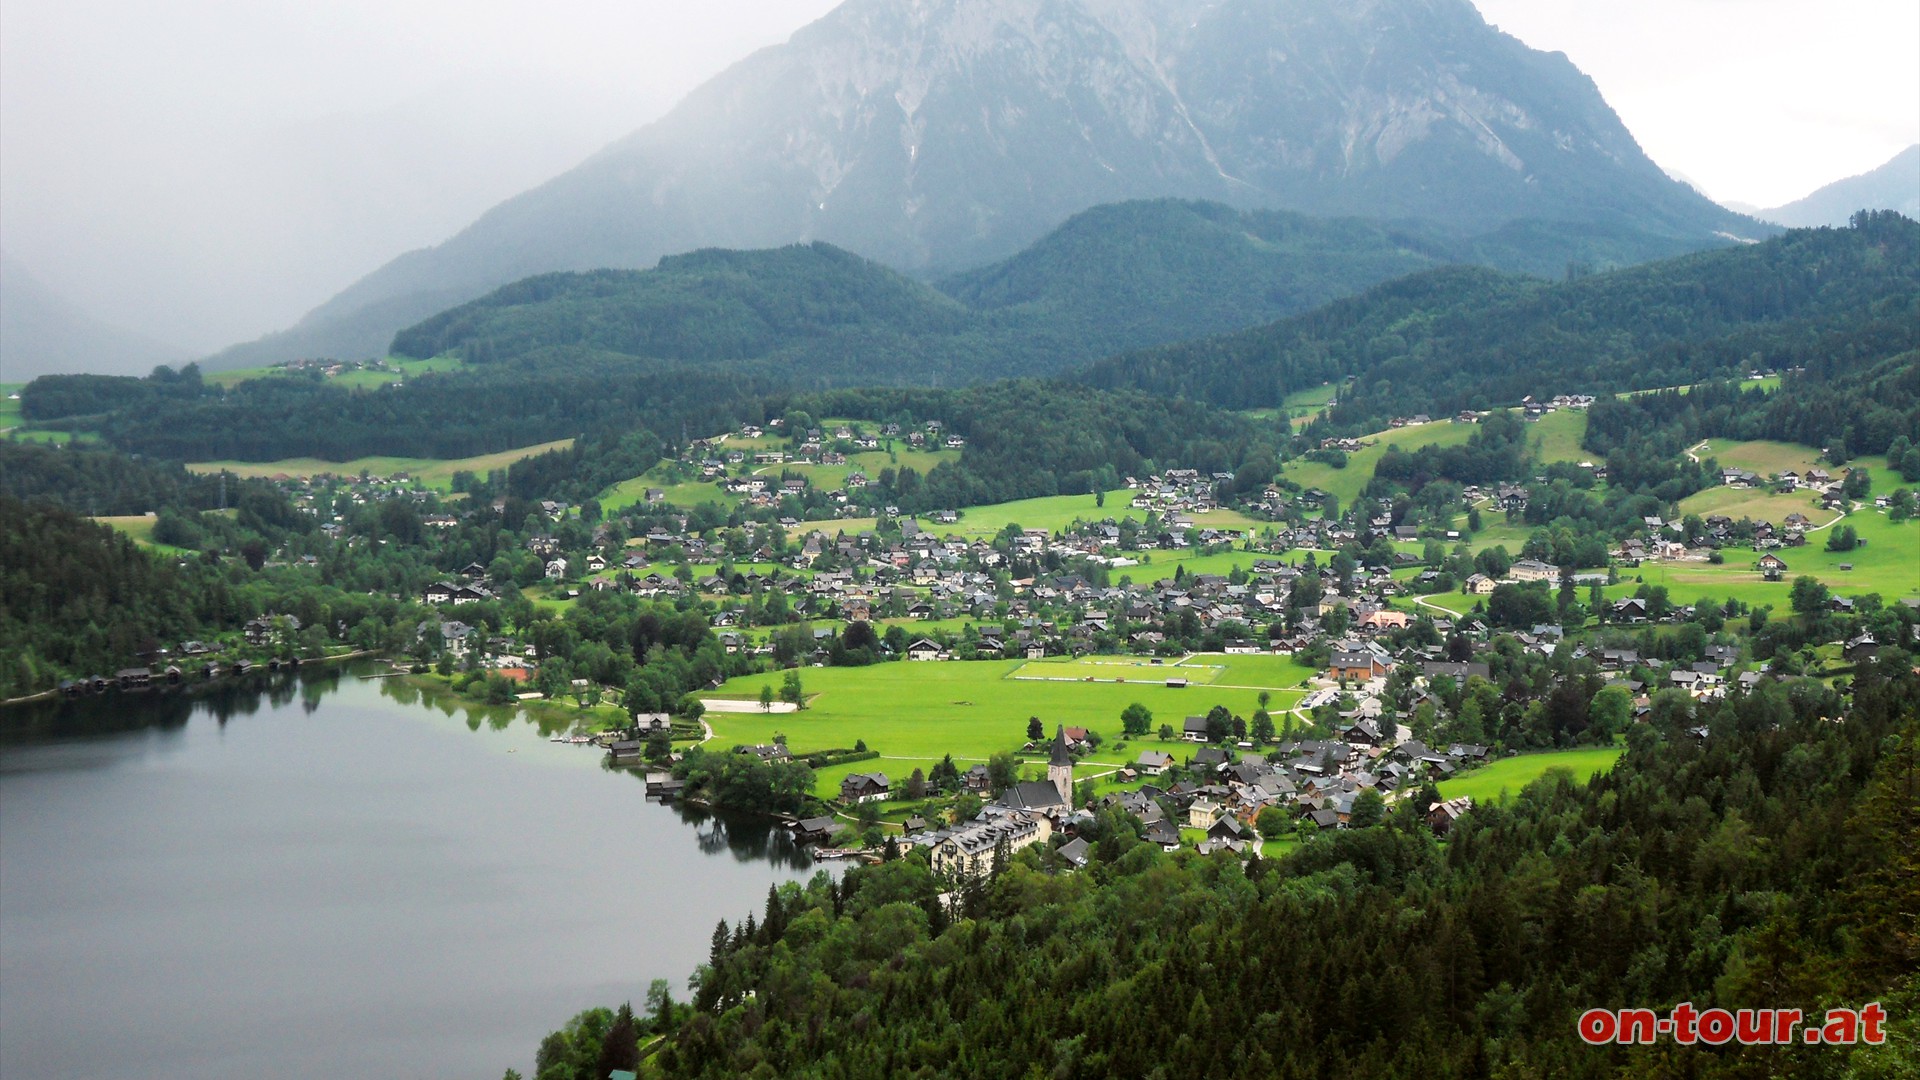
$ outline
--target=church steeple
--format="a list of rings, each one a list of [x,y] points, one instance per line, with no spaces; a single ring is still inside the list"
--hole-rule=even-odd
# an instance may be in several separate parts
[[[1073,801],[1073,761],[1064,732],[1064,726],[1056,726],[1056,735],[1053,741],[1048,769],[1048,779],[1056,788],[1063,802],[1071,808]]]

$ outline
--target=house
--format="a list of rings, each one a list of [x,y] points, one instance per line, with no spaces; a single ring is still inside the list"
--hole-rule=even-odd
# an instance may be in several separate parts
[[[946,650],[936,642],[926,639],[919,639],[910,644],[907,649],[907,656],[910,661],[940,661],[949,658]]]
[[[982,764],[975,764],[961,777],[968,791],[978,794],[988,792],[991,787],[990,775],[986,765]]]
[[[1057,853],[1076,869],[1085,867],[1090,859],[1091,847],[1085,839],[1077,837],[1058,848]]]
[[[1428,661],[1421,664],[1422,672],[1429,680],[1443,676],[1449,677],[1455,680],[1456,684],[1463,684],[1469,679],[1475,677],[1491,680],[1490,666],[1483,663]]]
[[[1035,843],[1044,842],[1052,835],[1051,821],[1041,815],[1015,814],[991,819],[983,818],[956,830],[933,846],[930,865],[936,874],[958,877],[981,877],[993,872],[1001,855],[1010,855]]]
[[[1209,830],[1225,812],[1224,808],[1204,796],[1197,799],[1189,806],[1189,827]]]
[[[1364,682],[1377,677],[1383,677],[1389,672],[1389,666],[1379,654],[1365,650],[1356,651],[1336,650],[1329,657],[1329,677],[1338,681],[1349,681]]]
[[[803,842],[824,843],[830,839],[837,826],[836,820],[831,815],[801,820],[794,825],[795,838]]]
[[[1472,800],[1470,796],[1462,796],[1454,799],[1430,804],[1426,816],[1428,825],[1436,834],[1445,835],[1450,831],[1454,823],[1472,808]]]
[[[1138,757],[1135,767],[1138,772],[1148,775],[1163,775],[1174,763],[1173,757],[1168,753],[1157,751],[1143,751]]]
[[[1465,584],[1465,592],[1472,595],[1490,596],[1498,583],[1494,579],[1482,574],[1476,573],[1467,578]]]
[[[884,773],[853,773],[842,779],[840,798],[842,802],[853,805],[869,802],[885,801],[889,796],[889,779]]]
[[[1557,566],[1535,560],[1520,560],[1511,565],[1509,573],[1514,580],[1524,582],[1542,581],[1557,582],[1562,574]]]
[[[1184,721],[1181,738],[1186,741],[1203,743],[1209,741],[1209,732],[1207,720],[1204,716],[1187,716]]]

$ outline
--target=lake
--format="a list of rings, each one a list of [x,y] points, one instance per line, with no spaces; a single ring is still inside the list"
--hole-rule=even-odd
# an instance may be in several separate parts
[[[585,1007],[643,1001],[650,980],[668,977],[683,1001],[686,975],[705,958],[715,920],[761,913],[769,884],[810,877],[817,870],[784,832],[759,819],[728,819],[647,801],[641,776],[604,767],[599,749],[552,743],[532,723],[450,701],[429,703],[399,682],[313,671],[206,694],[134,693],[0,710],[0,1076],[15,1080],[131,1074],[154,1078],[363,1077],[499,1078],[508,1066],[528,1074],[539,1039]]]

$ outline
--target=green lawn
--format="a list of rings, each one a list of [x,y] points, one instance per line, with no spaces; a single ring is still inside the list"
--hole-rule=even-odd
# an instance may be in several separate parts
[[[1278,410],[1265,410],[1270,418],[1284,416],[1292,427],[1297,428],[1305,426],[1320,412],[1336,399],[1338,388],[1335,384],[1330,383],[1288,394]]]
[[[1744,469],[1763,476],[1771,476],[1790,469],[1801,472],[1814,468],[1823,468],[1838,478],[1845,467],[1831,465],[1819,450],[1797,444],[1768,440],[1738,441],[1726,439],[1710,439],[1704,449],[1695,452],[1701,459],[1714,458],[1721,466]],[[1849,462],[1847,467],[1865,467],[1875,476],[1876,488],[1888,490],[1903,483],[1889,473],[1884,455],[1857,458]]]
[[[1558,410],[1527,426],[1527,438],[1529,445],[1535,448],[1537,460],[1543,464],[1558,462],[1576,463],[1587,460],[1596,460],[1597,456],[1583,449],[1582,445],[1588,426],[1588,417],[1584,411],[1570,410]]]
[[[1043,529],[1058,533],[1077,521],[1144,520],[1149,511],[1131,508],[1132,491],[1119,490],[1107,493],[1103,506],[1093,494],[1054,496],[963,508],[961,519],[956,525],[945,526],[923,523],[930,531],[940,535],[953,534],[965,537],[994,536],[1011,523],[1025,529]],[[1196,526],[1235,529],[1251,528],[1261,524],[1230,509],[1190,515]]]
[[[1049,732],[1056,725],[1084,726],[1102,733],[1109,740],[1086,760],[1087,771],[1099,771],[1097,763],[1115,766],[1135,759],[1142,748],[1161,746],[1154,736],[1123,749],[1117,746],[1120,712],[1136,700],[1153,712],[1155,730],[1163,722],[1179,727],[1185,716],[1202,714],[1217,703],[1248,717],[1258,708],[1257,689],[1170,688],[1154,683],[1131,684],[1023,681],[1006,678],[1027,661],[1001,661],[881,664],[865,668],[809,668],[801,671],[811,707],[797,714],[707,713],[719,746],[768,742],[776,732],[784,733],[795,750],[848,747],[863,739],[882,759],[820,771],[818,791],[836,793],[840,778],[850,771],[880,771],[903,777],[916,767],[928,769],[946,753],[965,765],[1023,745],[1028,716],[1039,716]],[[757,701],[762,685],[779,690],[782,675],[773,673],[737,678],[700,697]],[[1272,710],[1296,704],[1300,692],[1287,689],[1298,679],[1274,680]],[[1272,658],[1210,658],[1208,663]]]
[[[8,437],[24,441],[53,444],[90,443],[98,442],[101,438],[97,433],[89,431],[68,432],[60,430],[25,428],[15,428],[8,432]]]
[[[385,363],[399,372],[356,369],[326,381],[332,385],[348,388],[374,388],[423,374],[456,370],[463,366],[460,360],[448,356],[421,360],[388,357]],[[230,387],[246,381],[274,377],[289,377],[292,373],[284,367],[273,365],[206,373],[203,377],[208,384]]]
[[[317,475],[356,476],[364,470],[372,475],[388,476],[404,471],[428,487],[444,493],[451,491],[453,474],[467,470],[483,477],[492,469],[503,469],[514,462],[541,454],[570,447],[573,439],[564,439],[544,444],[461,459],[440,459],[376,456],[335,463],[313,458],[299,458],[257,463],[230,461],[212,461],[188,464],[187,469],[200,473],[212,473],[224,470],[241,477],[271,477],[283,474],[296,477],[308,477]]]
[[[1363,438],[1371,444],[1349,455],[1343,468],[1302,460],[1291,461],[1282,468],[1282,476],[1304,488],[1318,488],[1336,496],[1343,508],[1350,504],[1368,484],[1381,457],[1392,447],[1410,451],[1426,446],[1447,446],[1464,445],[1479,426],[1443,420],[1431,423],[1388,430]]]
[[[21,402],[11,396],[23,390],[23,384],[0,384],[0,432],[16,426],[22,422]]]
[[[1138,684],[1164,684],[1167,679],[1184,679],[1194,686],[1213,684],[1225,670],[1224,665],[1197,659],[1191,663],[1155,662],[1151,658],[1132,656],[1103,656],[1077,659],[1055,658],[1028,662],[1007,675],[1011,679],[1047,681],[1087,681]]]
[[[1797,513],[1807,516],[1816,526],[1825,525],[1836,517],[1835,513],[1821,509],[1818,500],[1806,492],[1779,494],[1756,488],[1713,487],[1682,500],[1679,505],[1682,514],[1697,514],[1703,517],[1719,514],[1738,520],[1743,518],[1780,524],[1790,514]]]
[[[109,516],[93,517],[93,521],[104,524],[129,537],[142,547],[165,554],[188,555],[197,554],[192,550],[156,543],[151,539],[156,519],[147,515],[130,515],[126,516]]]
[[[1777,612],[1787,613],[1792,579],[1804,575],[1816,577],[1838,594],[1854,597],[1876,592],[1888,603],[1920,595],[1920,522],[1891,523],[1883,513],[1864,509],[1845,518],[1866,544],[1850,552],[1826,552],[1827,532],[1810,533],[1807,547],[1776,552],[1789,566],[1781,582],[1767,582],[1754,565],[1760,554],[1745,548],[1727,548],[1725,564],[1648,562],[1637,568],[1622,568],[1623,584],[1608,588],[1609,599],[1630,595],[1638,585],[1630,579],[1638,577],[1648,584],[1665,586],[1673,603],[1691,603],[1703,598],[1723,601],[1734,598],[1751,605],[1772,604]],[[1849,571],[1838,569],[1843,564],[1853,567]]]
[[[1586,783],[1595,772],[1607,772],[1624,751],[1618,747],[1596,747],[1583,749],[1527,754],[1498,760],[1459,777],[1440,782],[1437,787],[1443,799],[1470,795],[1477,804],[1503,801],[1515,795],[1528,784],[1552,769],[1563,768],[1570,770],[1578,783]]]

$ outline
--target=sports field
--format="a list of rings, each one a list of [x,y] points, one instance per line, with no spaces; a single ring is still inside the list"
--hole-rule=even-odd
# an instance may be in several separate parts
[[[882,759],[822,770],[817,788],[823,795],[837,792],[840,778],[852,771],[883,771],[901,778],[916,768],[928,769],[948,752],[962,765],[983,761],[993,753],[1018,749],[1026,740],[1027,718],[1038,715],[1049,734],[1056,725],[1082,726],[1099,732],[1108,740],[1083,763],[1090,772],[1130,762],[1143,747],[1160,745],[1155,735],[1120,749],[1120,712],[1137,701],[1153,712],[1153,729],[1166,722],[1178,729],[1186,716],[1203,714],[1218,703],[1245,717],[1256,711],[1261,688],[1271,692],[1270,712],[1292,707],[1303,696],[1296,684],[1310,674],[1285,658],[1207,655],[1191,662],[1219,666],[1219,685],[1171,689],[1160,682],[1039,681],[1008,676],[1035,663],[1022,660],[930,663],[896,662],[861,668],[811,668],[800,671],[810,708],[797,714],[710,713],[704,718],[713,728],[718,746],[764,743],[783,732],[794,751],[848,747],[863,739]],[[780,690],[781,673],[736,678],[700,697],[757,701],[762,685]]]
[[[1077,521],[1093,522],[1125,519],[1144,520],[1149,511],[1129,507],[1134,493],[1123,489],[1107,493],[1103,506],[1094,494],[1052,496],[963,508],[960,522],[950,526],[922,523],[931,531],[940,535],[953,534],[965,537],[990,537],[1002,531],[1009,525],[1058,533]],[[1245,529],[1261,524],[1235,511],[1219,510],[1190,515],[1197,527]]]
[[[1595,747],[1591,748],[1518,755],[1498,760],[1457,778],[1443,781],[1436,785],[1443,799],[1471,796],[1477,804],[1504,801],[1518,794],[1524,786],[1555,768],[1568,769],[1576,782],[1585,784],[1595,772],[1608,772],[1624,751],[1618,747]]]
[[[281,474],[293,477],[309,477],[317,475],[356,476],[363,471],[376,476],[389,476],[402,471],[436,491],[451,492],[454,473],[465,471],[484,477],[490,470],[503,469],[516,461],[572,446],[573,438],[461,459],[441,459],[381,456],[364,457],[345,462],[330,462],[315,458],[296,458],[270,462],[213,461],[188,464],[187,469],[197,473],[215,473],[223,470],[241,477],[269,478]]]

